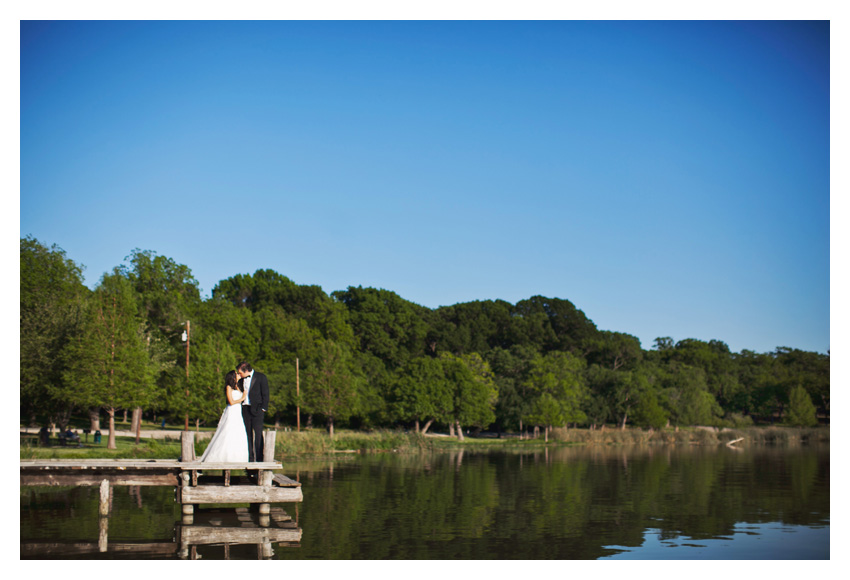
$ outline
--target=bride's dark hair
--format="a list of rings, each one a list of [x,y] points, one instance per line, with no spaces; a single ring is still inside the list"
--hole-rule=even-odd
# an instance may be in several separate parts
[[[227,374],[225,378],[225,398],[226,396],[228,386],[234,389],[238,388],[238,379],[237,374],[235,370],[230,370]]]

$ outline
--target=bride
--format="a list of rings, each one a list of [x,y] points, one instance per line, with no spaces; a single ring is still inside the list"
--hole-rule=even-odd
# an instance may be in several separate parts
[[[217,429],[205,451],[199,460],[203,462],[248,462],[249,457],[248,450],[247,434],[242,415],[241,403],[245,398],[245,394],[238,386],[238,374],[232,370],[225,376],[225,393],[228,404],[221,416]]]

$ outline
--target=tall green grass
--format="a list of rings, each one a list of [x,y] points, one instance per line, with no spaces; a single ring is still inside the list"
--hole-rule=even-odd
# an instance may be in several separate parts
[[[430,449],[431,441],[423,435],[395,430],[357,431],[337,430],[332,440],[324,430],[305,430],[300,432],[292,431],[278,431],[276,436],[275,457],[302,455],[317,455],[341,452],[396,452],[407,453]]]

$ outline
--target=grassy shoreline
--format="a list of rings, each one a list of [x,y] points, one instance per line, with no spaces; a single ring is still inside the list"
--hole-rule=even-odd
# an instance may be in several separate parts
[[[623,430],[611,428],[593,430],[560,428],[551,430],[548,443],[542,438],[521,440],[515,436],[480,438],[467,437],[461,442],[455,438],[430,434],[426,435],[396,430],[355,431],[337,430],[334,439],[330,438],[324,430],[277,431],[275,457],[282,458],[350,453],[415,453],[462,449],[473,450],[538,448],[548,446],[581,445],[596,446],[667,445],[719,445],[742,439],[737,445],[741,447],[756,444],[803,444],[829,441],[829,427],[805,428],[771,426],[734,429],[719,429],[704,427],[654,430],[629,429]],[[83,447],[38,447],[36,435],[21,433],[20,459],[81,459],[114,458],[174,459],[180,456],[180,441],[145,438],[137,445],[133,437],[116,437],[117,450],[106,449],[106,439],[97,445],[83,442]],[[196,454],[202,454],[210,439],[196,441]]]

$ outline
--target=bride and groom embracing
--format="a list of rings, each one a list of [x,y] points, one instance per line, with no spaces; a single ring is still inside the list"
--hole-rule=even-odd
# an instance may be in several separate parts
[[[269,400],[269,389],[267,376],[253,369],[249,363],[241,362],[235,370],[229,371],[225,378],[225,396],[228,404],[221,416],[217,429],[201,458],[200,462],[246,462],[263,461],[264,446],[263,431],[264,414],[268,408]]]

